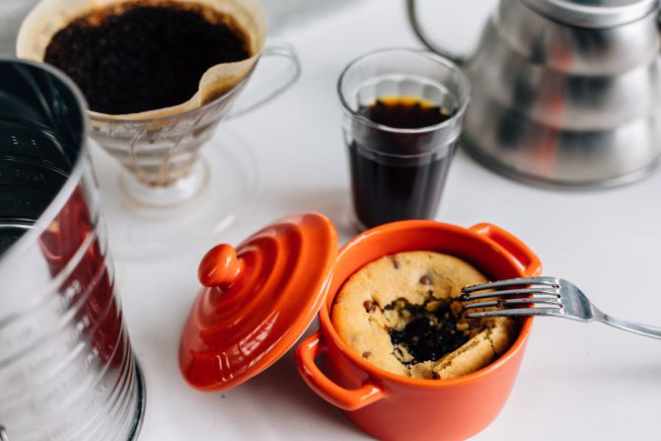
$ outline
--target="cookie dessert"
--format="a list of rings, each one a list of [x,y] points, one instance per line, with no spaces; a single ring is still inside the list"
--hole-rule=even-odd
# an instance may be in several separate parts
[[[502,317],[475,319],[466,318],[460,298],[462,287],[487,282],[486,277],[468,263],[456,257],[429,251],[414,251],[387,256],[370,263],[354,274],[345,284],[336,299],[332,311],[332,323],[342,339],[349,347],[367,361],[386,371],[403,376],[428,379],[449,379],[474,372],[493,362],[511,346],[518,330],[515,320]]]

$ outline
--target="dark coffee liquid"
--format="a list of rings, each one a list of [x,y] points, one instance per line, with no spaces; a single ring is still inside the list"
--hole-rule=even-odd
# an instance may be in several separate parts
[[[433,217],[436,212],[454,148],[423,155],[418,154],[427,151],[434,151],[434,145],[439,141],[436,133],[396,133],[378,129],[357,121],[352,127],[354,138],[349,145],[350,162],[353,198],[357,219],[365,228],[371,228],[385,223],[408,219],[424,219]],[[452,117],[438,106],[411,97],[390,97],[378,99],[373,105],[359,107],[358,113],[373,122],[393,128],[404,129],[425,128],[442,122]]]
[[[130,114],[178,105],[188,101],[197,91],[200,80],[205,72],[214,65],[248,59],[251,55],[248,39],[231,17],[204,6],[173,1],[135,1],[96,10],[71,22],[54,36],[46,49],[45,61],[59,68],[69,75],[80,88],[87,99],[91,110],[108,114]]]

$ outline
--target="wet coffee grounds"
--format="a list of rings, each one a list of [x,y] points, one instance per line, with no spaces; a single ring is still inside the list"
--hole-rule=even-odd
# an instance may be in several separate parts
[[[456,350],[469,340],[469,336],[467,332],[457,330],[457,324],[459,317],[451,308],[451,303],[440,305],[438,301],[432,300],[420,305],[412,305],[404,299],[400,299],[385,308],[400,308],[409,313],[410,319],[402,330],[390,329],[391,342],[395,346],[400,345],[406,348],[413,359],[403,363],[407,365],[412,365],[426,361],[435,361]],[[437,307],[430,308],[432,302],[437,303]]]
[[[130,114],[178,105],[188,101],[197,92],[200,79],[209,68],[217,64],[244,60],[251,56],[247,38],[230,17],[204,6],[180,3],[175,1],[160,1],[156,3],[137,1],[96,10],[74,20],[53,36],[46,50],[45,61],[61,69],[72,78],[82,91],[93,111],[109,114]]]

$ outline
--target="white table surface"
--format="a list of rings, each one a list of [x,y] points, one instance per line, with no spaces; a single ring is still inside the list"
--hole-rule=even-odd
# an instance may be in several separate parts
[[[580,285],[596,304],[613,315],[661,325],[661,259],[661,173],[626,188],[588,193],[553,192],[525,186],[491,173],[461,153],[456,156],[437,219],[466,227],[481,222],[493,222],[520,237],[542,257],[546,274],[562,276]],[[364,439],[338,410],[317,397],[302,381],[295,368],[291,351],[270,369],[241,386],[222,393],[200,393],[186,386],[179,372],[177,353],[181,330],[199,286],[195,275],[199,259],[215,243],[191,243],[187,250],[151,259],[134,260],[116,259],[117,279],[133,346],[146,374],[148,405],[140,440],[157,441],[255,439],[259,440]],[[340,72],[350,59],[371,50],[389,46],[419,46],[408,27],[400,0],[363,1],[284,35],[298,49],[303,65],[303,77],[291,91],[269,105],[221,128],[238,134],[250,144],[259,161],[261,184],[255,206],[220,238],[235,245],[263,225],[284,215],[310,209],[324,213],[337,224],[342,244],[354,234],[346,222],[349,205],[347,161],[340,131],[340,109],[334,86]],[[510,399],[498,419],[475,439],[661,439],[661,341],[644,338],[596,324],[586,325],[558,319],[538,319],[521,370]],[[472,34],[484,16],[479,7],[494,1],[446,2],[445,14],[425,14],[431,23],[445,21],[438,34],[450,38],[455,47],[468,48],[475,39]],[[116,173],[117,165],[101,151],[94,152],[101,177]]]

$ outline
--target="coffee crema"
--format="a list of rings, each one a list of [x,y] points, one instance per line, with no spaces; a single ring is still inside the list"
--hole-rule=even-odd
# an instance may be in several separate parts
[[[398,129],[415,129],[429,127],[447,120],[451,116],[439,106],[431,102],[413,97],[405,96],[390,96],[378,99],[373,103],[369,105],[361,105],[358,110],[358,113],[373,122],[382,125]]]
[[[114,115],[137,113],[179,105],[191,99],[198,90],[200,79],[209,68],[219,64],[245,60],[252,55],[248,37],[231,16],[202,5],[172,1],[131,1],[91,11],[73,20],[54,35],[46,49],[44,61],[60,69],[72,78],[82,91],[93,111]]]

